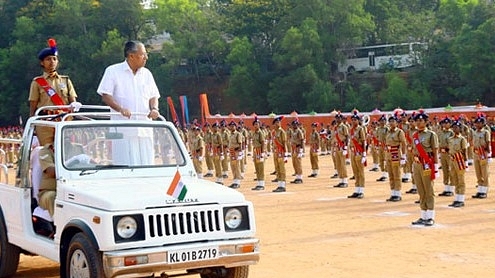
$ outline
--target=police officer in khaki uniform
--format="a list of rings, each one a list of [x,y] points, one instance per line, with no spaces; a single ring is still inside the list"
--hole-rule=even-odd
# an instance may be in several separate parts
[[[225,151],[223,147],[224,145],[222,136],[219,130],[219,124],[220,123],[216,122],[212,124],[212,142],[211,140],[213,155],[213,162],[215,171],[216,183],[221,184],[223,185],[222,166],[221,164],[224,159],[226,154],[223,152]]]
[[[353,198],[362,199],[364,196],[365,179],[364,174],[364,169],[366,161],[366,132],[364,127],[360,123],[361,119],[357,111],[353,111],[353,115],[351,117],[351,127],[349,132],[350,140],[349,144],[350,148],[350,156],[351,166],[354,174],[355,180],[355,192],[351,195],[348,196],[348,198]]]
[[[275,169],[277,177],[276,179],[278,184],[277,188],[272,191],[274,192],[286,192],[286,173],[285,164],[287,161],[287,140],[286,133],[281,126],[281,122],[284,116],[278,116],[273,121],[274,128],[273,141],[273,152],[275,163]]]
[[[386,143],[385,140],[389,129],[387,125],[386,126],[387,121],[386,116],[382,115],[379,120],[378,126],[376,129],[376,134],[378,142],[378,147],[379,145],[378,152],[379,166],[382,174],[380,178],[377,179],[377,181],[386,181],[388,177],[388,173],[386,169],[387,169],[385,163],[385,151],[386,153],[385,147]]]
[[[227,126],[227,122],[223,119],[220,123],[220,133],[222,137],[223,146],[224,154],[224,158],[221,162],[222,168],[222,178],[228,178],[229,164],[229,160],[230,160],[228,144],[230,135],[230,132]]]
[[[442,171],[443,180],[444,188],[443,192],[440,193],[439,196],[454,196],[454,186],[451,185],[451,171],[450,167],[451,163],[451,156],[449,152],[449,138],[455,135],[451,128],[451,119],[447,117],[443,118],[445,119],[441,119],[439,123],[441,128],[438,133],[439,146],[440,156],[440,164]]]
[[[321,144],[321,138],[320,133],[318,130],[318,123],[314,121],[311,125],[312,129],[311,133],[309,137],[309,143],[310,149],[309,153],[310,155],[310,160],[312,172],[308,177],[316,177],[318,176],[319,168],[319,159],[318,157]]]
[[[228,187],[236,189],[240,187],[241,179],[242,179],[241,172],[241,165],[243,157],[242,142],[243,144],[243,137],[237,128],[237,124],[232,120],[229,124],[230,132],[228,142],[228,146],[230,161],[230,167],[232,172],[233,178],[233,183]]]
[[[76,101],[77,95],[73,85],[69,77],[65,75],[58,74],[57,69],[59,65],[58,54],[56,43],[52,38],[49,42],[50,47],[42,49],[38,54],[38,58],[43,71],[42,75],[34,78],[30,86],[29,98],[28,98],[30,105],[30,116],[33,116],[38,108],[45,106],[49,106],[66,105],[71,104],[75,112],[80,108],[81,104]],[[53,142],[53,129],[49,127],[37,127],[36,132],[40,142],[40,145],[45,145]],[[42,111],[43,113],[47,113],[46,111]],[[50,94],[55,93],[54,96]]]
[[[192,126],[192,129],[194,134],[191,138],[191,153],[193,160],[193,164],[198,177],[199,179],[203,178],[203,168],[202,166],[205,155],[205,145],[203,137],[201,134],[201,128],[198,126]]]
[[[462,125],[459,121],[455,121],[452,123],[452,127],[454,135],[448,139],[448,146],[450,159],[451,181],[451,185],[455,187],[455,198],[453,203],[448,206],[453,207],[457,208],[464,206],[465,198],[465,170],[468,166],[467,157],[467,140],[460,134]]]
[[[300,124],[298,120],[294,120],[292,123],[292,128],[290,142],[292,153],[292,162],[295,174],[295,179],[290,183],[299,184],[303,183],[302,176],[302,159],[304,155],[304,138],[305,136],[303,131],[300,127]]]
[[[335,153],[335,164],[338,175],[341,181],[333,187],[343,188],[347,188],[348,184],[347,180],[346,157],[348,153],[349,133],[348,126],[344,122],[344,116],[340,113],[338,113],[335,118],[336,118],[336,123],[335,132],[333,138],[333,150]]]
[[[254,130],[252,133],[251,137],[253,153],[253,160],[256,173],[256,177],[257,185],[251,189],[256,191],[265,189],[265,179],[264,166],[266,155],[266,138],[265,133],[261,129],[261,123],[256,117],[253,122]]]
[[[406,164],[406,141],[404,131],[398,127],[399,118],[395,115],[389,117],[388,121],[389,125],[389,129],[386,135],[385,142],[385,153],[386,165],[389,177],[389,183],[391,192],[391,196],[385,201],[396,202],[402,200],[401,193],[401,189],[402,183],[400,167]]]
[[[213,177],[214,168],[213,159],[212,139],[212,135],[211,126],[208,122],[204,122],[206,123],[203,125],[204,129],[204,133],[205,153],[205,160],[207,168],[207,173],[203,176],[206,177]]]
[[[419,202],[420,204],[421,214],[419,219],[412,222],[412,225],[419,225],[430,226],[434,225],[435,212],[434,207],[435,203],[434,196],[434,180],[438,175],[438,138],[436,133],[428,129],[427,126],[428,115],[420,110],[414,117],[416,124],[417,130],[413,136],[413,152],[414,156],[413,173],[420,199]]]
[[[492,152],[491,147],[491,135],[490,131],[484,128],[485,124],[485,119],[483,115],[478,115],[474,121],[475,129],[472,134],[473,138],[474,164],[475,171],[477,180],[477,193],[471,197],[481,199],[487,198],[487,195],[489,187],[489,170],[488,163],[491,162],[491,156]]]

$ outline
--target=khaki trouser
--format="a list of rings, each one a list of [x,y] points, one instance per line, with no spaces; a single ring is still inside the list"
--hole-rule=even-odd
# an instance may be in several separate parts
[[[53,218],[54,212],[54,203],[56,196],[56,191],[54,190],[43,190],[39,192],[38,196],[39,198],[38,205],[42,208],[48,211],[52,218]]]
[[[450,155],[446,152],[442,152],[440,155],[440,164],[442,168],[443,182],[444,185],[451,185],[450,174],[450,167],[451,159]]]
[[[489,185],[489,176],[487,159],[480,159],[480,157],[478,154],[474,154],[474,166],[477,179],[477,185],[480,186],[484,186],[488,187]]]
[[[351,165],[355,179],[355,186],[358,187],[364,187],[365,180],[364,175],[364,165],[361,163],[362,155],[351,154]]]
[[[278,182],[285,182],[286,180],[286,171],[285,167],[284,154],[275,154],[275,162],[277,174],[277,178]]]
[[[314,170],[319,170],[319,162],[318,153],[316,152],[310,152],[310,157],[311,169]]]
[[[337,173],[338,171],[339,178],[343,179],[348,177],[347,172],[345,161],[346,158],[344,154],[343,156],[342,150],[338,150],[337,152],[336,150],[336,155],[335,159],[336,167]]]
[[[459,168],[455,160],[451,159],[450,162],[450,166],[451,172],[450,170],[451,178],[451,186],[455,186],[455,193],[458,195],[464,195],[466,186],[465,185],[465,170],[463,169],[459,169]]]
[[[420,206],[421,210],[434,210],[434,191],[433,187],[434,183],[431,179],[431,171],[434,171],[434,168],[427,171],[423,170],[423,164],[418,162],[413,162],[413,171],[414,179],[416,183],[418,192],[420,199]]]
[[[193,165],[197,174],[202,174],[203,171],[202,166],[202,161],[199,160],[198,157],[193,157]]]
[[[390,159],[386,160],[387,171],[389,175],[389,181],[390,189],[393,190],[400,191],[402,187],[402,182],[400,166],[400,162],[398,161],[393,161]]]
[[[222,178],[222,169],[220,157],[221,156],[215,155],[213,158],[214,167],[215,171],[215,176],[218,180],[218,178]]]

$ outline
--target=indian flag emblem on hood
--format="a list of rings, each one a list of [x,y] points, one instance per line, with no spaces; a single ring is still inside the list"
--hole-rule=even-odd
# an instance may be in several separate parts
[[[169,195],[181,201],[185,198],[187,191],[186,185],[182,182],[181,177],[181,176],[178,170],[177,170],[171,184],[169,186],[167,191],[167,195]]]

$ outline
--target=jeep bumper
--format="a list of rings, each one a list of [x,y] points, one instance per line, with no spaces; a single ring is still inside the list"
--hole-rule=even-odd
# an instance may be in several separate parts
[[[116,277],[120,276],[131,277],[142,277],[142,274],[159,273],[192,269],[216,267],[222,266],[227,268],[246,265],[256,264],[259,260],[259,239],[239,239],[237,240],[215,241],[211,242],[183,244],[170,246],[140,248],[114,251],[103,252],[102,258],[106,277]]]

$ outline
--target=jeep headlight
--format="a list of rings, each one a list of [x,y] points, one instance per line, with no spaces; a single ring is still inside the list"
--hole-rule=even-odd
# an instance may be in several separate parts
[[[224,208],[224,216],[225,230],[228,231],[235,231],[248,230],[249,228],[249,223],[248,210],[246,206],[242,206],[238,207],[228,207]]]
[[[117,233],[121,238],[126,239],[130,238],[136,233],[137,229],[137,223],[135,219],[129,216],[127,216],[122,218],[117,222],[116,229]]]
[[[114,234],[115,242],[122,242],[131,241],[144,240],[144,223],[142,215],[124,215],[120,216],[113,216],[114,230]]]

